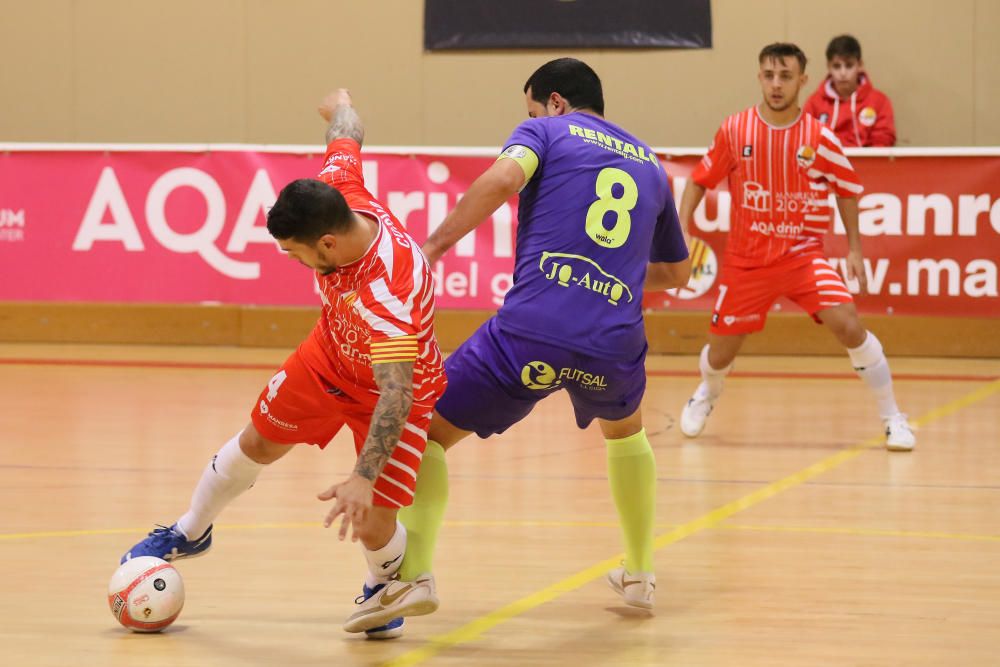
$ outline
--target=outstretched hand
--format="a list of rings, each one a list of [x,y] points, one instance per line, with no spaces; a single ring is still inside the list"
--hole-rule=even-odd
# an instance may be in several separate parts
[[[327,94],[323,99],[318,109],[319,113],[329,124],[332,120],[336,107],[341,105],[352,106],[352,99],[349,90],[345,88],[340,88]]]
[[[330,527],[339,515],[343,515],[338,535],[340,540],[344,540],[353,524],[352,542],[358,540],[358,525],[364,521],[372,506],[373,490],[373,482],[356,474],[352,474],[346,481],[332,486],[317,495],[318,499],[324,501],[335,500],[334,505],[324,520],[324,527]]]

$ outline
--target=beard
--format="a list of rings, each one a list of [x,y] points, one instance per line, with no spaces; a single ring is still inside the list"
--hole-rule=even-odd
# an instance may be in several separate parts
[[[791,95],[786,97],[784,101],[779,105],[774,104],[769,96],[765,96],[764,99],[765,104],[773,111],[778,112],[786,111],[797,103],[797,96]]]
[[[779,112],[787,110],[791,105],[792,107],[792,102],[786,102],[780,106],[776,106],[769,100],[767,100],[766,103],[771,110]]]

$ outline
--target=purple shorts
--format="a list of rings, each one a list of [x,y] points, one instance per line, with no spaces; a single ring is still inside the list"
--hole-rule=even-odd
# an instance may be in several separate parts
[[[449,385],[436,405],[436,410],[453,425],[461,429],[474,432],[482,438],[503,432],[526,416],[538,401],[563,388],[569,393],[579,428],[586,428],[593,419],[618,420],[633,414],[639,407],[646,384],[644,363],[646,346],[630,361],[609,360],[576,352],[502,331],[494,317],[485,323],[444,362]]]

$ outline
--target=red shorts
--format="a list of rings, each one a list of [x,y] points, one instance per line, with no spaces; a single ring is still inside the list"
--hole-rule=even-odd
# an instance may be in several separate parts
[[[818,323],[817,312],[854,301],[840,275],[820,252],[807,252],[789,256],[772,265],[758,268],[735,267],[724,263],[719,280],[719,294],[713,310],[710,332],[720,335],[738,335],[756,332],[763,329],[769,309],[779,297],[786,297],[808,312]]]
[[[345,424],[353,432],[356,453],[360,452],[368,433],[374,404],[362,404],[338,388],[346,384],[322,376],[304,361],[300,351],[296,350],[285,362],[263,390],[251,413],[252,424],[265,439],[281,444],[309,443],[324,448]],[[374,485],[373,504],[397,509],[412,504],[414,490],[422,456],[426,446],[427,432],[433,412],[433,405],[414,404],[397,446]]]

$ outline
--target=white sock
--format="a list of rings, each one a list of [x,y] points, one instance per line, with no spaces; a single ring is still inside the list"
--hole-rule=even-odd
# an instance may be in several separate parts
[[[375,550],[370,550],[363,548],[364,553],[369,569],[366,583],[370,588],[379,583],[385,583],[393,577],[401,566],[406,546],[406,530],[402,523],[397,521],[395,533],[384,546]]]
[[[891,372],[881,344],[874,334],[869,331],[864,341],[860,346],[847,350],[855,371],[875,395],[880,416],[883,420],[900,412],[894,397]]]
[[[703,381],[699,386],[695,394],[701,397],[705,397],[715,400],[722,392],[724,379],[732,369],[733,364],[731,363],[723,369],[716,369],[711,366],[708,359],[710,345],[706,344],[702,349],[700,354],[699,365]]]
[[[205,469],[195,489],[188,512],[177,521],[177,525],[189,539],[197,539],[204,533],[223,509],[233,500],[252,486],[260,472],[265,466],[252,460],[241,451],[238,434],[222,447]]]

